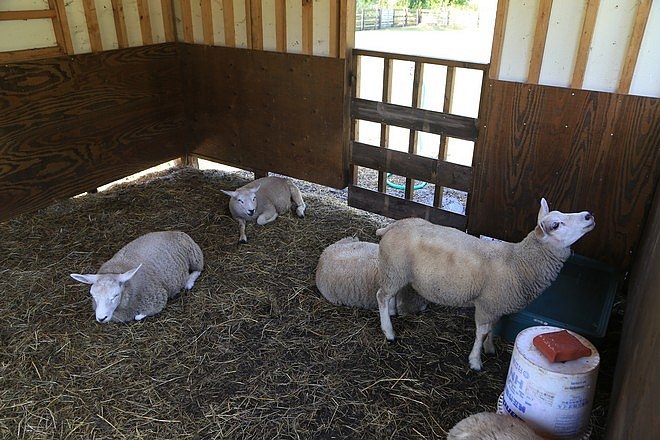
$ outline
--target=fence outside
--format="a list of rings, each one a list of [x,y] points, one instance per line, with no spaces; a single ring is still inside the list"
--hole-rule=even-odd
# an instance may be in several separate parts
[[[474,28],[479,26],[479,16],[477,11],[461,10],[451,8],[431,9],[361,9],[356,11],[356,31],[384,29],[387,28],[415,26],[421,24],[435,25],[445,27],[470,27]]]

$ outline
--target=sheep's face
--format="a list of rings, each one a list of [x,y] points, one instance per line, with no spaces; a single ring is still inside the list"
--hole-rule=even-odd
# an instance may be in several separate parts
[[[87,284],[91,284],[90,292],[97,322],[102,323],[110,322],[115,311],[121,302],[122,297],[122,293],[126,283],[131,279],[141,266],[140,264],[137,268],[121,274],[71,274],[71,277],[80,282]]]
[[[557,211],[549,211],[546,200],[542,198],[541,207],[538,217],[538,224],[537,233],[543,241],[558,247],[569,247],[584,235],[595,227],[595,219],[591,212],[585,211],[577,213],[564,213]]]
[[[231,197],[231,205],[235,214],[245,218],[252,218],[256,215],[257,209],[257,193],[259,189],[259,186],[248,189],[239,189],[235,191],[227,191],[223,190],[223,192]]]

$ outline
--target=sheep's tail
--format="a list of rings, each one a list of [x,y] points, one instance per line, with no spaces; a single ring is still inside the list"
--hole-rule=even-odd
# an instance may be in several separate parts
[[[392,227],[397,223],[395,222],[394,222],[382,228],[377,229],[376,231],[376,235],[378,236],[382,236]]]

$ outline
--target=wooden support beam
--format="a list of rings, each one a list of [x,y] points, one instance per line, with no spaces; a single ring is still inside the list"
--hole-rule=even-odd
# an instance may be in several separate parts
[[[339,18],[339,0],[330,0],[329,11],[329,55],[332,57],[339,57],[339,37],[340,33],[339,26],[340,19]]]
[[[127,28],[124,13],[123,0],[111,0],[111,3],[113,11],[114,21],[118,44],[118,48],[125,48],[129,47]]]
[[[143,45],[148,45],[153,44],[153,35],[149,9],[148,0],[137,0],[137,4],[140,22],[141,33]]]
[[[181,8],[182,22],[184,38],[184,42],[189,43],[194,43],[192,12],[191,0],[181,0]]]
[[[302,0],[302,50],[303,54],[312,55],[313,53],[313,0]]]
[[[93,52],[99,52],[103,50],[102,42],[101,38],[96,9],[95,0],[83,0],[83,7],[86,20],[90,43],[91,48]]]
[[[584,77],[589,56],[592,39],[595,27],[596,19],[600,3],[600,0],[587,0],[585,15],[582,27],[581,35],[576,56],[576,60],[573,72],[570,86],[577,89],[582,88]]]
[[[247,21],[250,29],[250,34],[251,47],[252,49],[263,50],[263,21],[262,0],[250,0],[249,3],[250,7],[249,12],[249,21]]]
[[[161,7],[165,38],[166,42],[172,42],[176,41],[175,27],[172,0],[161,0]]]
[[[641,46],[642,41],[649,18],[652,0],[642,0],[639,2],[635,20],[622,71],[617,90],[617,93],[624,94],[628,94],[630,89]]]
[[[392,74],[393,60],[390,58],[383,58],[382,96],[382,102],[388,103],[391,101],[392,87]],[[390,126],[386,124],[381,124],[380,139],[380,147],[384,149],[389,148],[389,140]],[[385,172],[379,170],[378,175],[378,182],[377,187],[379,192],[386,192],[387,176]]]
[[[499,75],[506,25],[508,14],[509,0],[498,0],[495,23],[494,34],[491,52],[490,73],[490,79],[497,79]]]
[[[451,110],[453,102],[453,94],[456,71],[454,67],[449,66],[446,73],[445,88],[443,107],[443,112],[447,113],[451,113]],[[438,156],[438,160],[443,162],[447,160],[448,137],[449,136],[441,135],[440,140]],[[441,207],[444,188],[435,181],[434,200],[434,206]]]
[[[58,13],[54,10],[51,5],[51,9],[45,10],[37,10],[15,11],[0,11],[0,21],[17,20],[42,19],[49,19],[56,18]]]
[[[61,48],[63,48],[64,52],[68,54],[73,54],[74,52],[70,29],[68,24],[68,20],[64,4],[64,0],[48,0],[49,8],[55,10],[56,14],[52,19],[56,40]]]
[[[223,0],[223,13],[224,25],[225,41],[225,45],[229,47],[235,47],[236,45],[234,13],[233,0]]]
[[[275,13],[276,35],[276,50],[283,53],[287,52],[287,36],[286,13],[286,0],[275,0]]]
[[[214,45],[215,41],[214,40],[213,15],[212,0],[201,0],[201,7],[203,34],[203,39],[205,44],[210,45]]]
[[[538,84],[542,65],[545,46],[547,38],[547,34],[552,7],[553,0],[540,0],[538,7],[537,17],[530,62],[529,66],[527,82],[533,84]]]
[[[411,108],[418,108],[421,100],[421,86],[423,75],[424,64],[420,62],[415,62],[414,69],[412,95],[412,99]],[[418,135],[418,131],[414,129],[409,129],[409,139],[408,154],[417,154]],[[415,181],[410,178],[406,178],[405,191],[405,198],[412,201]]]
[[[46,58],[50,58],[65,55],[61,47],[55,46],[44,48],[23,50],[3,52],[0,52],[0,64],[17,63],[15,62]]]
[[[355,9],[356,5],[355,1],[340,0],[339,23],[339,58],[343,59],[348,56],[348,51],[354,48],[355,38],[355,18],[356,13]]]

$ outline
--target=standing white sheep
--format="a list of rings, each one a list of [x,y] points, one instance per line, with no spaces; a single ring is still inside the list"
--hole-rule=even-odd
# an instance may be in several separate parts
[[[288,212],[292,206],[292,199],[295,204],[298,217],[304,218],[306,206],[296,185],[289,179],[273,176],[268,176],[253,181],[233,191],[222,190],[226,195],[230,196],[229,207],[232,217],[238,221],[240,234],[239,243],[247,243],[247,237],[245,233],[246,222],[255,222],[260,225],[264,225],[273,221],[281,214]]]
[[[449,306],[475,306],[476,337],[469,358],[471,369],[481,370],[481,347],[485,347],[486,353],[493,353],[492,328],[501,316],[521,310],[538,296],[556,279],[564,263],[570,255],[570,246],[595,226],[594,216],[588,211],[567,214],[556,211],[549,212],[546,200],[542,198],[536,227],[520,243],[512,243],[481,240],[455,229],[432,224],[422,219],[415,218],[400,220],[376,232],[382,237],[379,247],[379,270],[381,277],[380,288],[377,294],[382,329],[388,341],[395,342],[395,335],[388,310],[388,302],[400,288],[410,283],[417,292],[431,302]]]
[[[523,421],[517,418],[504,414],[499,414],[487,412],[481,412],[470,416],[460,421],[449,431],[447,440],[542,440],[543,438],[534,432],[532,428]]]
[[[376,298],[376,293],[378,289],[378,244],[360,241],[355,237],[347,237],[327,247],[320,255],[316,270],[315,278],[317,287],[324,297],[333,304],[374,310],[378,309],[378,302]],[[417,313],[427,308],[428,302],[407,285],[389,301],[389,314],[394,315],[400,315]]]
[[[91,285],[90,291],[97,321],[102,324],[111,321],[125,322],[142,319],[160,312],[164,309],[168,300],[174,297],[184,288],[190,290],[203,269],[204,262],[202,250],[186,233],[177,231],[161,231],[146,234],[130,242],[121,249],[109,260],[102,265],[97,274],[71,274],[71,277],[80,282]]]

